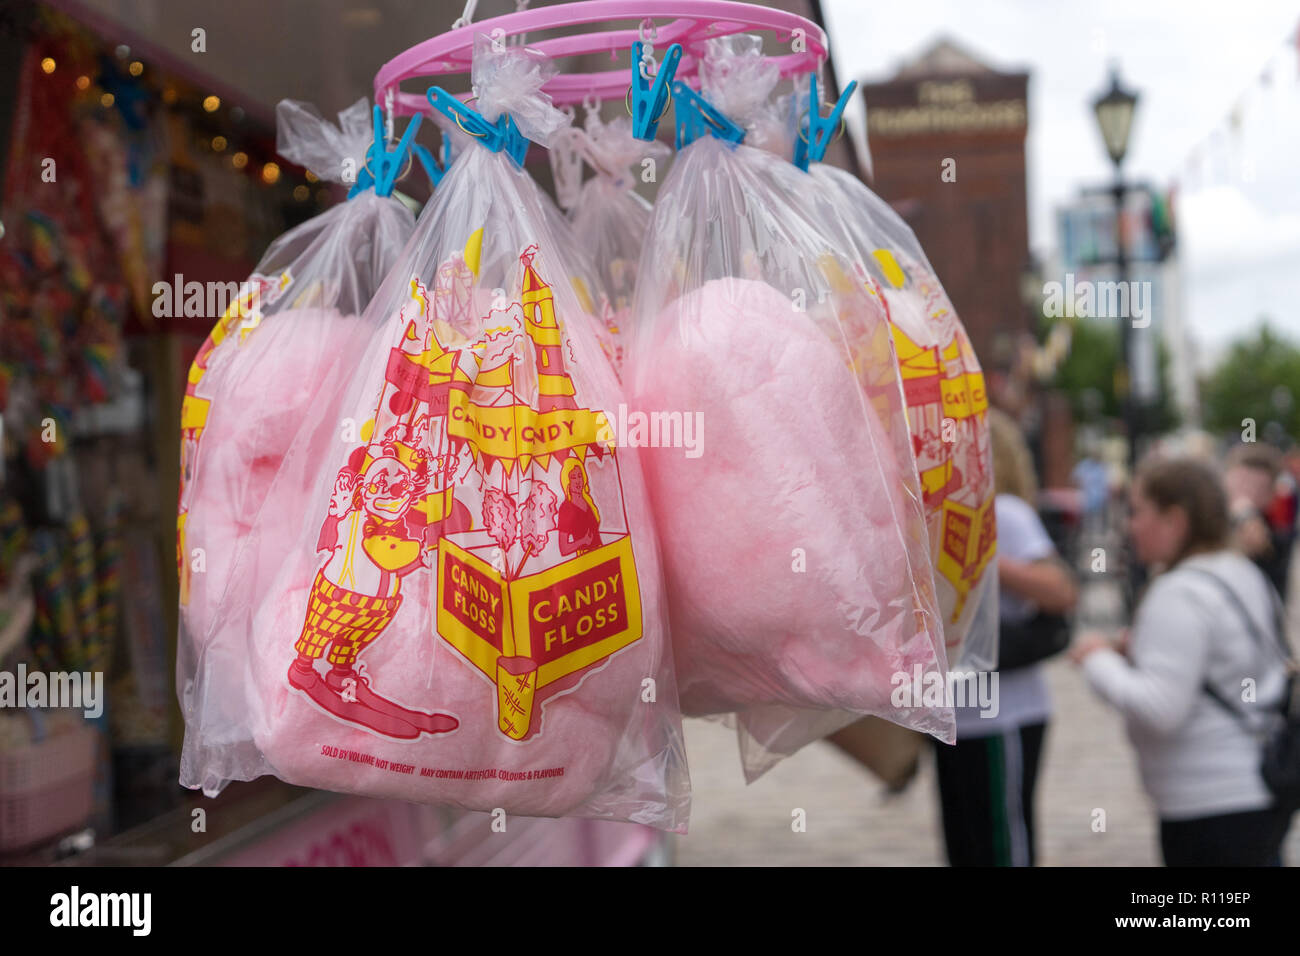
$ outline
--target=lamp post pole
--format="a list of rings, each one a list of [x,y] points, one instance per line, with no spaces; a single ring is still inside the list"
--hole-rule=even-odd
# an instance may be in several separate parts
[[[1122,413],[1127,436],[1129,464],[1135,466],[1137,461],[1139,434],[1141,425],[1139,410],[1134,396],[1133,379],[1134,350],[1133,345],[1134,328],[1131,316],[1120,316],[1120,348]],[[1117,277],[1121,289],[1128,289],[1128,262],[1123,225],[1123,212],[1127,188],[1123,180],[1119,162],[1116,162],[1116,180],[1112,190],[1115,201],[1115,231],[1116,253],[1115,258]]]
[[[1121,289],[1128,289],[1128,262],[1123,226],[1124,201],[1127,191],[1121,167],[1127,151],[1132,122],[1138,98],[1136,94],[1121,87],[1117,69],[1112,68],[1110,89],[1094,101],[1093,107],[1104,144],[1115,168],[1115,182],[1112,190],[1115,201],[1116,277]],[[1141,424],[1140,411],[1135,400],[1133,387],[1134,329],[1131,315],[1117,317],[1120,322],[1120,363],[1115,382],[1127,435],[1129,465],[1135,465]]]

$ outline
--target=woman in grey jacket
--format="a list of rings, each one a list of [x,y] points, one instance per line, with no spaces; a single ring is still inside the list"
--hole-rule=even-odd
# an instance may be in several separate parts
[[[1125,715],[1144,785],[1159,813],[1162,851],[1166,865],[1277,865],[1291,814],[1277,808],[1260,774],[1262,731],[1277,715],[1286,685],[1285,655],[1272,586],[1251,560],[1228,549],[1229,521],[1225,492],[1215,471],[1200,462],[1185,459],[1156,461],[1140,469],[1131,493],[1130,533],[1140,561],[1161,572],[1152,582],[1137,609],[1127,648],[1115,648],[1103,634],[1082,634],[1070,652],[1095,692]]]

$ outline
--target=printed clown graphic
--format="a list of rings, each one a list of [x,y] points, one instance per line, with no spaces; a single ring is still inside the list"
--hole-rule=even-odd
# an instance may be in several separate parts
[[[340,471],[317,548],[330,551],[330,558],[316,576],[303,629],[294,647],[298,654],[288,673],[289,683],[333,715],[391,737],[413,739],[423,733],[435,734],[452,731],[459,725],[453,716],[414,710],[387,699],[371,688],[369,678],[357,670],[358,657],[387,626],[401,605],[401,579],[425,565],[424,526],[412,508],[428,487],[426,461],[414,471],[407,462],[385,453],[373,458],[368,453],[355,469],[351,463]],[[314,665],[323,655],[331,667],[322,678]]]
[[[413,281],[411,299],[398,314],[403,331],[400,343],[391,350],[375,415],[362,434],[372,442],[355,450],[338,474],[317,549],[330,555],[313,584],[304,627],[294,647],[298,656],[289,669],[288,682],[333,715],[390,737],[405,739],[453,731],[459,724],[453,716],[410,708],[381,696],[357,667],[359,656],[389,625],[401,605],[401,580],[430,563],[429,555],[442,534],[471,527],[469,512],[453,495],[457,458],[450,453],[434,455],[430,451],[445,432],[445,414],[456,355],[437,346],[429,314],[427,289]],[[323,677],[315,668],[322,655],[331,667]]]
[[[483,678],[483,691],[496,700],[499,733],[520,742],[541,733],[543,706],[554,695],[575,692],[585,677],[642,636],[639,590],[611,429],[603,412],[580,406],[571,367],[576,360],[557,315],[552,290],[537,269],[538,247],[529,245],[519,256],[518,300],[506,302],[477,288],[482,230],[437,269],[431,289],[415,278],[394,324],[402,331],[388,358],[373,418],[361,429],[361,441],[337,476],[317,545],[324,558],[315,580],[288,683],[333,715],[381,734],[408,739],[456,730],[456,717],[411,708],[382,696],[383,673],[362,674],[358,663],[398,615],[404,586],[428,587],[426,573],[435,576],[436,634],[457,653],[446,666],[470,668]],[[330,670],[317,670],[323,656]]]

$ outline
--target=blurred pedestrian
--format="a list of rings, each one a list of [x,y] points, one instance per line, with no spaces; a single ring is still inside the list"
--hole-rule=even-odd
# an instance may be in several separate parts
[[[1233,448],[1228,457],[1228,465],[1224,478],[1232,529],[1232,544],[1258,565],[1285,602],[1291,556],[1295,538],[1294,518],[1289,522],[1275,519],[1277,490],[1282,467],[1281,454],[1271,446],[1255,443],[1242,443]]]
[[[1214,469],[1194,459],[1162,459],[1143,466],[1131,489],[1129,528],[1138,557],[1153,569],[1153,577],[1139,604],[1129,638],[1116,648],[1104,634],[1081,634],[1070,652],[1094,690],[1125,716],[1145,787],[1159,815],[1161,847],[1166,865],[1277,865],[1291,814],[1277,807],[1260,774],[1262,740],[1259,731],[1281,707],[1287,682],[1278,601],[1265,575],[1248,559],[1229,548],[1230,524],[1225,489]]]
[[[1111,494],[1109,474],[1109,470],[1090,445],[1073,470],[1072,478],[1081,492],[1084,517],[1084,530],[1093,537],[1105,532],[1107,525],[1107,512]]]
[[[1051,709],[1046,681],[1038,662],[1055,650],[1064,650],[1065,638],[1056,645],[1056,636],[1069,631],[1064,615],[1074,607],[1078,592],[1072,576],[1060,559],[1034,507],[1037,489],[1030,452],[1017,424],[1005,413],[989,411],[995,487],[995,518],[998,530],[999,605],[1003,642],[1017,644],[1021,667],[998,671],[996,713],[984,712],[973,706],[957,708],[957,742],[954,747],[936,743],[936,763],[947,857],[952,866],[1032,866],[1036,859],[1033,802],[1042,747]]]

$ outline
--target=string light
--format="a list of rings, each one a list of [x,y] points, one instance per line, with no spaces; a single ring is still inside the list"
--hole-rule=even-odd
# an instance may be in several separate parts
[[[232,164],[237,169],[242,169],[247,165],[248,159],[248,155],[240,150],[232,155]]]
[[[299,202],[304,202],[310,197],[310,191],[308,186],[300,184],[294,188],[293,193],[294,199]]]
[[[138,77],[142,74],[144,68],[142,62],[137,60],[131,62],[128,68],[130,75]]]
[[[52,74],[56,68],[56,63],[54,59],[50,57],[46,57],[41,60],[41,68],[45,74]]]
[[[309,170],[307,170],[305,174],[306,181],[310,183],[314,183],[318,182],[318,177],[314,173]]]
[[[203,101],[202,105],[204,110],[210,113],[214,112],[220,108],[221,102],[219,97],[215,95],[208,95]]]
[[[106,92],[101,95],[100,100],[102,106],[106,108],[112,107],[115,101],[115,98],[114,94]]]
[[[217,152],[221,152],[225,150],[228,144],[227,140],[224,136],[218,135],[212,138],[211,145],[213,150]]]
[[[276,163],[272,162],[268,162],[262,167],[261,176],[264,183],[268,185],[272,185],[278,181],[280,177],[280,169]]]
[[[82,75],[77,78],[75,84],[78,90],[84,91],[88,89],[91,81],[88,75]]]
[[[174,104],[178,98],[178,94],[174,87],[169,86],[164,88],[162,95],[163,102],[168,105]]]

